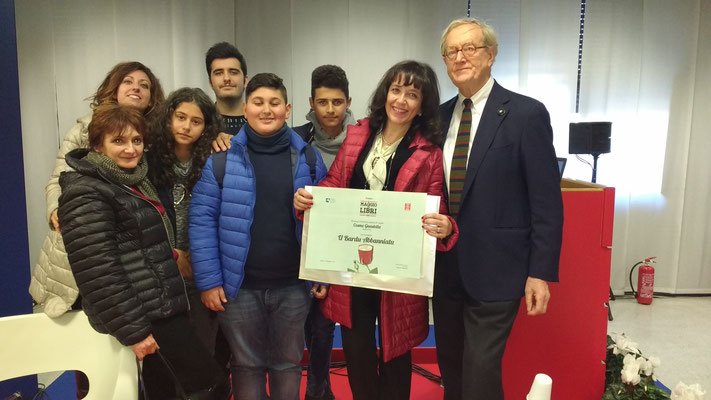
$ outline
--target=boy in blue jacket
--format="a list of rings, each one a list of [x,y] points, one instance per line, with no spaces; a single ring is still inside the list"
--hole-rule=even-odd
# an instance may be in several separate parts
[[[291,109],[282,80],[273,73],[256,74],[247,84],[244,111],[247,122],[232,140],[223,166],[224,171],[213,170],[214,155],[209,158],[192,193],[189,234],[195,282],[204,304],[218,313],[218,320],[233,353],[231,364],[233,392],[238,399],[266,398],[266,379],[268,374],[270,398],[275,399],[298,399],[301,374],[300,361],[302,357],[304,341],[304,324],[311,303],[309,295],[310,285],[298,279],[302,223],[295,216],[293,208],[293,194],[300,187],[318,184],[328,172],[318,152],[313,167],[307,162],[306,143],[285,124]]]

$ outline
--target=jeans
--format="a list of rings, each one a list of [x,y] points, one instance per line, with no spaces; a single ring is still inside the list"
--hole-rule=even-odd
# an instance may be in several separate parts
[[[330,377],[329,373],[330,369],[331,354],[333,343],[335,323],[324,316],[320,309],[320,300],[313,299],[311,303],[310,310],[304,327],[306,339],[306,344],[309,351],[309,362],[307,376],[307,381],[306,394],[315,397],[321,397],[330,391]]]
[[[278,400],[298,400],[301,377],[301,362],[304,345],[304,324],[311,304],[308,285],[304,282],[287,287],[271,289],[240,289],[236,298],[224,304],[225,311],[218,313],[218,319],[232,351],[231,371],[234,397],[240,400],[264,400],[269,398]],[[266,380],[269,375],[269,386],[270,398],[266,392]]]

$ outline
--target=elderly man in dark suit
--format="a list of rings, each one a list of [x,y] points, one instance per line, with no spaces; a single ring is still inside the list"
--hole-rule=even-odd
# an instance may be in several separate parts
[[[529,315],[544,314],[550,297],[548,282],[558,281],[558,266],[562,235],[563,213],[559,174],[552,136],[549,114],[542,103],[503,88],[491,77],[491,70],[497,51],[497,39],[492,27],[471,18],[452,21],[442,36],[441,49],[450,79],[459,90],[458,95],[440,106],[441,121],[445,142],[443,146],[446,194],[451,215],[456,219],[460,232],[459,240],[453,251],[438,254],[433,305],[437,354],[445,391],[445,400],[504,399],[501,377],[501,359],[523,295]]]

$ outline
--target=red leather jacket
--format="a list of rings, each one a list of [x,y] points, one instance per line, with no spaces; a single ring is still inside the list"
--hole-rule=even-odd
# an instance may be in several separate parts
[[[384,352],[383,357],[386,362],[405,353],[420,343],[427,337],[429,324],[427,298],[422,296],[382,291],[379,328],[383,339],[381,346]],[[427,141],[423,136],[417,133],[409,146],[417,148],[400,169],[395,182],[394,191],[423,192],[440,197],[440,214],[446,214],[446,207],[443,194],[443,165],[441,149]],[[318,186],[348,188],[350,183],[358,157],[363,150],[370,135],[368,120],[363,118],[358,124],[348,127],[347,136],[330,169],[328,175]],[[351,305],[350,286],[331,285],[327,298],[322,302],[321,309],[326,317],[347,327],[351,327]],[[437,250],[444,251],[451,249],[458,237],[458,229],[454,220],[450,218],[454,231],[445,243],[438,239]]]

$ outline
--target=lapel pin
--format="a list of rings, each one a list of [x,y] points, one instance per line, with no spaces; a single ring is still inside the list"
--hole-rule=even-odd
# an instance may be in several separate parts
[[[498,108],[497,114],[500,116],[502,116],[506,114],[506,110],[502,108],[500,108],[499,110]]]

